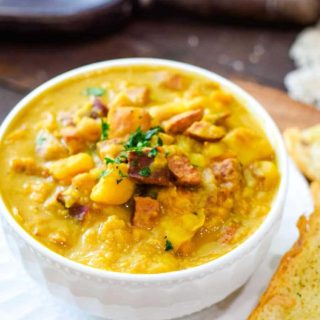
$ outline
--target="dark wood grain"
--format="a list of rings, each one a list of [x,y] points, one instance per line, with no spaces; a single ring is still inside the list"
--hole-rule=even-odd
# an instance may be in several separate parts
[[[305,128],[320,123],[320,112],[313,107],[293,100],[285,93],[283,91],[244,80],[234,79],[235,82],[241,87],[247,91],[259,101],[271,115],[281,130],[283,131],[288,128],[293,127]]]
[[[27,36],[20,38],[15,37],[3,39],[0,34],[0,118],[2,119],[20,98],[37,86],[56,75],[76,67],[93,62],[116,58],[131,57],[157,57],[182,61],[194,64],[214,71],[228,77],[233,76],[238,76],[267,85],[283,89],[283,76],[294,68],[288,56],[288,50],[299,30],[295,29],[276,29],[264,26],[254,27],[243,26],[234,24],[216,23],[174,15],[161,15],[156,18],[152,17],[138,17],[121,30],[115,33],[102,36],[93,36],[85,38],[79,33],[79,39],[73,40],[49,37],[41,41],[35,37]]]
[[[28,91],[48,79],[60,73],[78,66],[102,60],[126,57],[157,57],[184,61],[210,69],[225,75],[238,74],[255,79],[263,83],[278,87],[283,87],[283,77],[293,67],[288,55],[288,50],[297,32],[289,29],[285,30],[271,29],[266,27],[252,28],[235,25],[214,24],[180,17],[170,18],[149,19],[141,18],[131,22],[126,28],[114,34],[78,41],[64,41],[60,39],[38,42],[30,36],[20,39],[6,40],[0,41],[0,81],[18,89]]]

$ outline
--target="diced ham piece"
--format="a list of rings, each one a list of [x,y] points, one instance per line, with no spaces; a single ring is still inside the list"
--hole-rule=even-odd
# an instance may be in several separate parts
[[[203,115],[203,110],[201,109],[195,109],[197,110],[193,110],[181,113],[163,122],[163,127],[165,131],[165,132],[173,134],[183,133],[184,131],[196,121],[202,120],[201,119]]]
[[[160,166],[153,169],[151,169],[152,165],[154,161],[154,157],[147,156],[150,150],[151,149],[147,148],[143,151],[139,152],[129,152],[128,158],[129,166],[128,174],[130,178],[139,183],[146,184],[151,184],[163,186],[168,186],[170,183],[170,174],[167,165]],[[142,174],[145,169],[148,168],[149,174]]]
[[[242,182],[243,178],[243,173],[241,165],[239,161],[235,158],[228,158],[213,164],[213,172],[216,180],[221,191],[226,194],[230,194],[232,192],[238,191],[241,187]]]
[[[168,166],[170,171],[172,172],[176,179],[176,183],[183,186],[196,186],[200,184],[201,182],[201,174],[199,170],[191,164],[187,156],[183,154],[173,154],[168,157]]]
[[[108,116],[108,123],[110,124],[109,137],[110,138],[122,137],[136,131],[139,127],[143,131],[147,131],[151,126],[151,117],[148,112],[144,109],[139,107],[115,107],[110,109]]]
[[[90,113],[90,117],[95,119],[97,118],[106,117],[108,114],[108,107],[103,103],[102,102],[99,98],[95,97],[93,101],[93,103],[92,108]]]
[[[185,132],[186,135],[197,140],[202,141],[210,141],[212,142],[217,141],[221,139],[225,136],[226,133],[224,128],[219,126],[214,125],[207,121],[201,120],[203,121],[198,121],[193,123]]]
[[[135,209],[133,219],[132,221],[134,226],[145,229],[150,229],[155,226],[155,225],[160,214],[160,205],[159,201],[156,200],[149,197],[134,197],[135,205]]]

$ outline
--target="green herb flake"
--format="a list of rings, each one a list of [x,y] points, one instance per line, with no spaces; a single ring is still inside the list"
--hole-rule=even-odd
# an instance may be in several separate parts
[[[120,169],[118,172],[120,177],[124,178],[129,177],[125,174],[124,174]]]
[[[103,170],[100,175],[100,179],[101,178],[108,176],[112,171],[112,169],[108,169],[110,170]]]
[[[121,178],[116,180],[116,184],[120,184],[121,183],[123,179]]]
[[[105,157],[104,160],[106,164],[111,164],[115,163],[115,160],[111,158],[107,157]]]
[[[156,190],[150,190],[149,192],[149,196],[153,199],[157,199],[158,193]]]
[[[144,148],[152,146],[151,145],[151,141],[150,141],[152,137],[160,132],[164,131],[163,130],[160,126],[152,128],[146,132],[143,132],[140,127],[133,133],[130,135],[128,140],[124,145],[126,151],[130,151],[141,152]],[[162,145],[162,141],[158,136],[158,145]]]
[[[149,167],[145,167],[143,168],[139,171],[139,174],[144,177],[147,177],[151,175],[151,169]]]
[[[153,148],[149,151],[148,156],[148,157],[153,158],[158,154],[158,152],[157,148]]]
[[[101,140],[105,140],[108,139],[109,128],[110,128],[109,124],[102,119],[101,120]]]
[[[173,246],[170,240],[166,239],[165,246],[165,251],[169,251],[173,249]]]
[[[89,96],[95,96],[99,97],[104,95],[105,93],[105,89],[100,87],[90,87],[86,89],[86,95]]]
[[[163,144],[163,142],[161,138],[159,136],[157,140],[157,145],[160,146],[164,145]]]
[[[146,140],[150,140],[154,135],[160,133],[158,132],[163,132],[163,129],[159,126],[152,128],[146,132],[145,137]]]
[[[46,137],[40,135],[40,136],[37,137],[36,141],[36,145],[39,146],[40,146],[47,140]]]

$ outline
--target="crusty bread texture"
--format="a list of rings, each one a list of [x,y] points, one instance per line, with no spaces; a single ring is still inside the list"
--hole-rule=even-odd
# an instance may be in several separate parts
[[[260,299],[258,306],[249,317],[248,320],[320,320],[320,186],[319,182],[314,182],[311,186],[313,196],[315,204],[315,211],[308,219],[302,216],[298,223],[300,234],[299,238],[293,246],[290,251],[286,253],[282,260],[267,289]]]
[[[320,181],[320,125],[317,125],[303,130],[296,128],[292,128],[288,129],[284,132],[284,136],[287,148],[290,155],[294,160],[297,165],[307,178],[313,181],[315,180]]]

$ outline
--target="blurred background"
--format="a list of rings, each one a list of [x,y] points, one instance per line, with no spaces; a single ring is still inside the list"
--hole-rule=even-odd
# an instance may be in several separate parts
[[[0,120],[21,98],[38,85],[60,73],[85,64],[103,60],[127,57],[158,57],[186,62],[206,68],[227,77],[244,79],[285,90],[292,84],[292,77],[285,83],[283,79],[297,67],[301,67],[299,61],[310,69],[310,56],[320,58],[320,33],[316,24],[319,18],[320,6],[319,0],[89,0],[0,0]],[[298,45],[298,49],[293,50],[292,45],[302,30],[308,30],[307,39],[303,38]],[[303,91],[296,99],[317,104],[317,98],[306,97]],[[302,76],[298,74],[298,84],[300,87]],[[296,63],[289,56],[290,52]]]

